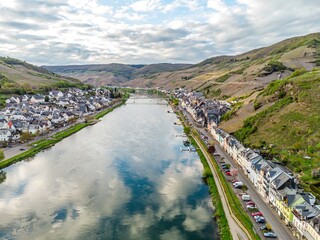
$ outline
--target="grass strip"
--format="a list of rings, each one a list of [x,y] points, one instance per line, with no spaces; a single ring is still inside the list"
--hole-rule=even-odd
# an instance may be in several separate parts
[[[34,156],[38,153],[43,150],[51,147],[56,144],[56,143],[88,126],[92,124],[90,122],[86,122],[84,123],[79,123],[55,134],[49,138],[43,139],[33,143],[32,148],[17,155],[6,160],[0,162],[0,169],[6,168],[7,167],[13,164],[23,160]],[[102,117],[108,113],[109,113],[126,102],[123,99],[120,103],[102,112],[98,113],[95,117],[97,119]]]
[[[32,148],[15,156],[8,159],[0,162],[0,169],[2,169],[11,165],[15,163],[34,156],[38,153],[43,150],[51,147],[63,139],[79,131],[90,124],[87,123],[80,123],[67,129],[56,134],[50,138],[41,140],[34,144]]]
[[[123,99],[120,101],[121,102],[115,105],[110,108],[108,108],[100,112],[96,115],[95,116],[94,118],[96,119],[100,119],[101,118],[107,114],[111,112],[115,109],[122,105],[126,102],[126,99]]]

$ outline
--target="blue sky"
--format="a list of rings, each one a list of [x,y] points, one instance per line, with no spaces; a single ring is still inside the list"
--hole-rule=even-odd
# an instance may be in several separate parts
[[[270,0],[266,1],[250,0],[129,0],[123,1],[93,0],[0,0],[0,56],[10,56],[36,64],[41,65],[108,63],[113,62],[135,64],[141,63],[145,64],[163,62],[196,63],[213,56],[222,55],[234,55],[260,47],[267,46],[287,38],[320,31],[320,15],[319,0]]]

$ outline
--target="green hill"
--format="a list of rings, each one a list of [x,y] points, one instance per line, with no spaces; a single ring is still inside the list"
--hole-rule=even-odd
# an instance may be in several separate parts
[[[13,95],[19,95],[27,93],[45,92],[51,89],[63,88],[68,87],[83,87],[85,85],[78,80],[73,78],[63,77],[57,74],[51,72],[41,67],[36,66],[20,60],[8,57],[0,57],[0,108],[5,106],[4,100],[9,97]]]
[[[44,68],[36,66],[20,60],[8,57],[0,57],[0,77],[2,82],[1,87],[2,91],[6,88],[15,87],[22,87],[35,89],[47,86],[51,86],[56,84],[59,82],[64,82],[72,84],[77,84],[81,82],[77,79],[64,77],[49,71]]]
[[[254,102],[256,113],[244,121],[243,127],[236,131],[235,136],[246,144],[252,147],[261,149],[263,153],[273,159],[283,163],[297,173],[302,181],[302,185],[307,188],[311,187],[315,184],[319,183],[319,176],[313,176],[312,171],[320,170],[320,69],[314,71],[306,72],[302,70],[298,70],[292,73],[288,78],[271,82],[257,97]]]

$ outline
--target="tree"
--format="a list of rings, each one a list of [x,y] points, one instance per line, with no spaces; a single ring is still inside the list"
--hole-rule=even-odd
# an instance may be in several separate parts
[[[6,172],[2,170],[0,172],[0,184],[4,182],[6,179]]]
[[[5,156],[4,157],[4,153],[3,149],[0,149],[0,160],[3,160]]]
[[[48,95],[46,95],[45,98],[45,102],[49,102],[49,100],[50,100]]]
[[[273,229],[272,228],[270,224],[271,223],[266,223],[266,227],[269,231]]]
[[[208,148],[209,153],[214,153],[215,152],[215,148],[214,145],[209,145]]]
[[[20,140],[23,142],[27,142],[27,143],[34,138],[34,135],[28,132],[22,132],[20,136]]]
[[[184,127],[184,131],[186,135],[188,135],[192,132],[191,131],[190,127]]]
[[[242,185],[242,187],[241,187],[244,193],[248,190],[248,187],[246,185]]]

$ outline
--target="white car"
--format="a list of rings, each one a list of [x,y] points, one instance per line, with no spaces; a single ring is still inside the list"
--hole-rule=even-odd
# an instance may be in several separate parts
[[[266,238],[275,238],[278,236],[273,232],[267,232],[263,233]]]
[[[246,205],[246,208],[249,209],[256,209],[257,208],[256,205]]]

